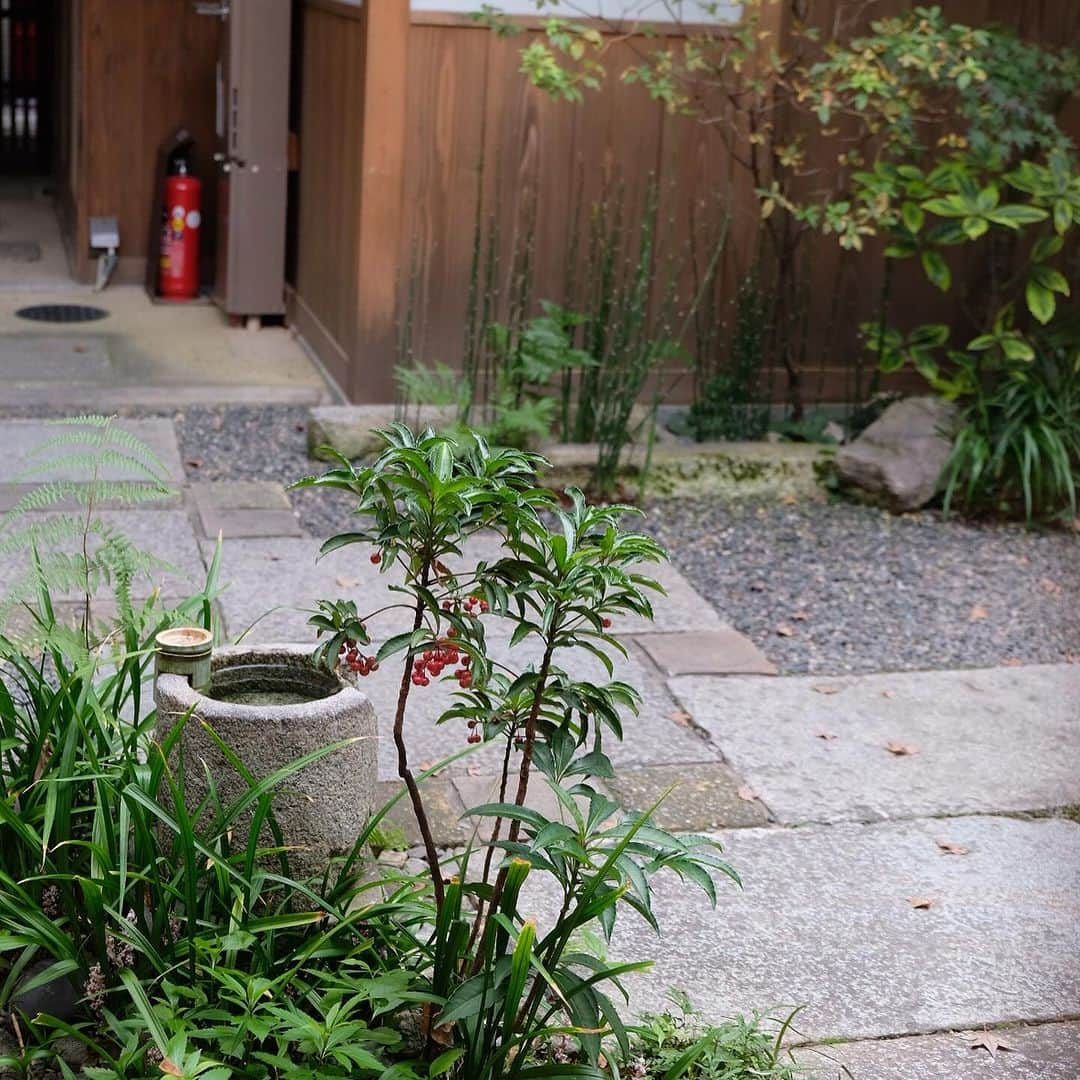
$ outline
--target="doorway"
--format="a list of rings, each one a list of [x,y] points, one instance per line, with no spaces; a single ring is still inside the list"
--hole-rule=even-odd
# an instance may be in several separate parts
[[[38,289],[71,287],[71,277],[60,220],[61,170],[68,155],[60,144],[66,127],[62,111],[70,92],[70,72],[66,71],[67,35],[63,22],[71,5],[63,0],[0,0],[0,289]]]

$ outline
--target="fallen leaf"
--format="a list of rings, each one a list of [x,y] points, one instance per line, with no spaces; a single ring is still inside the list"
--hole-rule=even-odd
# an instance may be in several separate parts
[[[815,737],[827,741],[833,740],[837,738],[836,734],[825,729],[818,729],[813,733]]]
[[[885,689],[881,691],[881,696],[885,698],[890,699],[895,698],[896,694],[896,691],[892,689]]]
[[[997,1051],[1013,1051],[1014,1047],[1002,1041],[994,1031],[986,1030],[978,1034],[969,1045],[969,1049],[985,1049],[993,1059]]]
[[[1023,662],[1020,658],[1012,657],[1005,657],[1000,662],[1000,666],[1013,667],[1021,666]]]
[[[790,615],[791,619],[797,621],[807,621],[810,617],[808,612],[804,610],[797,610]]]
[[[776,634],[783,637],[791,637],[796,635],[796,630],[790,626],[786,625],[781,625],[776,628]]]
[[[895,740],[891,740],[885,744],[885,748],[892,754],[896,756],[909,756],[917,754],[920,752],[917,747]]]
[[[185,460],[185,465],[192,468],[200,468],[203,464],[203,459],[200,457],[193,457]]]
[[[930,898],[918,896],[907,897],[907,901],[914,910],[928,910],[937,905],[936,901]]]
[[[970,853],[970,849],[962,844],[950,841],[938,840],[936,842],[939,849],[944,853],[952,855],[965,855]]]
[[[798,504],[798,497],[791,493],[790,493],[782,497],[782,502],[786,505],[792,506]]]
[[[969,621],[972,622],[986,619],[989,615],[988,609],[980,605],[974,605],[969,612]]]
[[[689,727],[692,719],[690,714],[682,710],[676,710],[668,714],[668,719],[682,727]]]
[[[813,691],[823,695],[833,695],[840,692],[839,688],[831,685],[813,685],[811,688]]]
[[[359,584],[359,580],[354,578],[348,577],[344,575],[341,575],[336,578],[336,583],[338,587],[347,589],[355,587]]]
[[[481,775],[481,769],[479,765],[471,764],[467,766],[466,773],[470,776],[476,776]]]
[[[1039,584],[1045,591],[1053,595],[1061,594],[1062,587],[1055,581],[1047,577],[1040,578]]]
[[[736,794],[741,800],[748,801],[754,801],[758,798],[757,794],[751,786],[743,784],[738,788]]]

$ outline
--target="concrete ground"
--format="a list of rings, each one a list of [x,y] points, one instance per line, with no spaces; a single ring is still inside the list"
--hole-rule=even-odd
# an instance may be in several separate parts
[[[99,293],[72,280],[52,200],[41,180],[7,180],[0,183],[0,409],[49,408],[104,412],[127,407],[169,408],[196,403],[259,403],[326,404],[338,397],[295,336],[283,326],[266,326],[256,331],[230,326],[225,316],[207,300],[180,305],[154,301],[142,286],[112,284]],[[16,315],[19,309],[36,304],[76,304],[103,308],[107,316],[92,322],[61,324],[30,321]]]
[[[802,1006],[794,1024],[801,1062],[818,1077],[893,1080],[999,1077],[1056,1080],[1080,1076],[1080,668],[1066,664],[816,678],[777,678],[771,659],[731,628],[682,575],[667,566],[661,575],[669,591],[652,626],[629,621],[620,627],[630,655],[615,673],[643,691],[641,716],[627,719],[626,740],[610,749],[619,773],[607,789],[628,810],[647,806],[674,782],[678,787],[660,810],[662,825],[715,835],[744,884],[720,883],[717,908],[675,881],[656,886],[662,939],[639,921],[619,923],[612,948],[618,958],[655,958],[653,973],[629,982],[636,1007],[660,1008],[666,986],[681,986],[710,1020],[759,1010],[776,1017]],[[113,521],[173,564],[155,575],[172,597],[197,584],[222,532],[220,613],[226,637],[260,641],[309,641],[305,611],[317,597],[350,596],[367,611],[379,607],[387,581],[356,548],[316,561],[319,539],[304,534],[275,484],[187,483],[171,506],[110,511]],[[430,782],[441,845],[460,843],[471,824],[460,819],[468,805],[486,797],[499,763],[483,751]],[[421,715],[412,724],[416,765],[432,763],[463,745],[465,731],[433,723],[446,692],[433,684],[417,701]],[[35,424],[0,422],[0,498],[9,505],[25,488],[26,445],[47,433]],[[397,680],[388,670],[364,683],[383,722],[380,774],[388,791],[395,785],[387,727]],[[177,475],[177,451],[169,420],[141,430]],[[0,562],[0,584],[9,588],[19,572],[16,560]],[[602,678],[598,665],[582,658],[569,664],[583,677]],[[541,887],[532,902],[540,919],[549,908]],[[379,635],[397,626],[390,616],[372,622]],[[491,555],[490,541],[480,540],[472,555]],[[494,638],[493,650],[506,655],[510,643]]]

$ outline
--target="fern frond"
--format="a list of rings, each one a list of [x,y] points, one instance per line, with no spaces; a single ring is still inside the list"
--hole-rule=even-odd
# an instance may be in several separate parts
[[[51,472],[88,473],[92,475],[96,472],[100,473],[102,466],[110,465],[117,469],[137,473],[147,480],[163,488],[167,487],[166,480],[149,465],[136,456],[111,447],[101,447],[92,453],[64,453],[35,461],[14,478],[19,482],[40,477]]]

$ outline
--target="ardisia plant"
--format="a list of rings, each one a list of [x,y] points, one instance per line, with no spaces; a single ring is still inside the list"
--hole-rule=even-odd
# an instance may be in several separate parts
[[[491,448],[479,435],[463,440],[396,426],[383,433],[387,449],[370,465],[356,466],[344,459],[322,476],[305,478],[300,485],[344,490],[356,498],[357,528],[326,541],[323,554],[358,545],[382,572],[394,575],[391,593],[404,627],[373,646],[367,616],[348,601],[324,601],[311,621],[322,638],[315,657],[345,674],[387,676],[393,660],[398,690],[392,726],[399,774],[407,789],[424,843],[431,914],[429,926],[416,929],[415,954],[398,960],[415,971],[434,1000],[421,1014],[420,1035],[430,1073],[479,1080],[549,1076],[603,1077],[602,1037],[612,1035],[626,1053],[629,1038],[616,1001],[624,975],[644,969],[648,962],[611,963],[589,945],[598,931],[610,937],[619,914],[629,908],[655,927],[650,879],[667,868],[715,899],[714,871],[736,878],[711,839],[674,836],[656,826],[649,813],[624,813],[591,781],[613,775],[604,740],[622,738],[621,712],[637,710],[639,694],[624,682],[578,679],[562,666],[564,656],[595,656],[611,678],[615,657],[626,652],[613,633],[615,619],[652,616],[649,595],[661,587],[640,570],[664,557],[655,541],[622,528],[626,507],[589,507],[580,492],[570,490],[564,503],[536,482],[541,459],[520,450]],[[413,770],[410,748],[414,696],[433,692],[436,680],[450,684],[454,692],[438,723],[461,725],[464,750],[496,751],[500,763],[497,801],[471,809],[471,816],[490,820],[489,837],[444,860],[435,845],[422,785]],[[545,1056],[554,1036],[573,1040],[575,1061],[555,1061]],[[529,796],[546,786],[559,809],[549,818]],[[487,545],[486,535],[498,538],[493,558],[473,560],[473,548]]]

